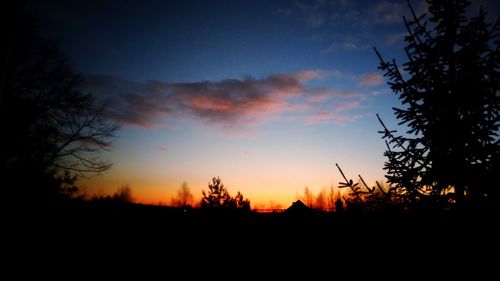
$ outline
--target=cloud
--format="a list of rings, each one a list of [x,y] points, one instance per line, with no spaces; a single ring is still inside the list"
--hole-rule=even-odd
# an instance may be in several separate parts
[[[306,124],[310,124],[327,121],[332,119],[333,118],[333,114],[329,112],[322,111],[305,117]]]
[[[333,116],[332,120],[339,124],[344,125],[347,123],[354,122],[362,118],[363,116],[362,114],[350,115],[338,115],[338,114]]]
[[[409,16],[410,12],[405,1],[387,0],[359,1],[335,0],[295,0],[290,2],[285,2],[278,10],[278,14],[303,25],[308,39],[326,44],[320,53],[329,54],[347,51],[352,52],[365,51],[373,46],[382,44],[391,45],[396,43],[401,38],[396,35],[390,38],[389,33],[396,31],[392,27],[398,26],[403,27],[403,15]],[[427,11],[426,0],[412,0],[411,2],[418,15]]]
[[[346,39],[345,41],[341,42],[335,42],[331,44],[326,48],[321,51],[325,54],[330,53],[334,53],[339,51],[348,50],[354,51],[357,50],[365,50],[371,47],[367,44],[361,44],[358,42],[352,39]]]
[[[106,117],[112,120],[117,121],[125,125],[130,125],[142,127],[155,127],[154,120],[159,116],[168,115],[173,112],[169,101],[165,99],[164,91],[168,85],[164,83],[151,81],[145,82],[138,82],[120,78],[115,76],[97,75],[87,75],[84,80],[83,90],[92,93],[100,103],[106,104]]]
[[[288,18],[292,18],[298,20],[307,28],[313,32],[323,29],[327,31],[342,26],[349,28],[365,28],[374,25],[400,23],[402,22],[402,17],[405,13],[409,13],[405,1],[383,0],[367,1],[370,3],[365,3],[361,1],[331,0],[326,1],[324,0],[296,0],[289,6],[279,8],[278,13]],[[424,0],[413,0],[412,2],[417,12],[424,12],[428,9],[421,9],[426,7]]]
[[[306,15],[304,19],[306,24],[312,28],[317,28],[321,26],[325,23],[325,16],[322,14],[320,14],[310,13]]]
[[[305,70],[297,72],[273,74],[259,78],[248,76],[238,79],[227,79],[216,81],[204,81],[184,83],[157,81],[133,81],[114,76],[94,75],[86,76],[83,90],[94,94],[99,103],[107,105],[105,116],[111,120],[120,122],[124,126],[132,126],[145,128],[158,127],[178,128],[181,122],[194,118],[208,126],[218,126],[222,129],[230,128],[237,136],[257,135],[261,132],[251,130],[279,118],[289,120],[300,117],[307,125],[330,120],[342,124],[358,120],[361,117],[345,112],[361,108],[364,101],[371,96],[368,88],[383,82],[382,77],[377,74],[369,73],[361,76],[343,73],[339,71]],[[352,85],[352,89],[340,89],[325,87],[310,87],[307,82],[319,79],[326,79],[334,77]]]
[[[324,26],[327,21],[328,17],[327,5],[327,1],[323,0],[314,0],[310,1],[295,1],[292,8],[287,9],[285,15],[289,16],[298,17],[305,25],[307,27],[311,29],[316,29]]]
[[[302,82],[306,82],[312,80],[320,78],[328,78],[328,77],[341,75],[340,71],[336,70],[334,71],[314,70],[303,70],[305,71],[301,71],[294,74],[293,75],[296,79]]]
[[[353,101],[351,101],[337,104],[334,108],[335,110],[335,112],[342,112],[361,108],[361,102],[357,100]]]
[[[404,39],[407,34],[408,33],[393,33],[395,34],[391,34],[386,37],[385,42],[386,45],[394,45],[399,43],[403,43],[404,41]]]
[[[357,97],[361,95],[361,93],[356,91],[342,90],[330,88],[315,88],[317,89],[312,89],[308,92],[306,97],[307,101],[310,105],[313,105],[333,99],[342,99],[353,98]]]
[[[374,86],[379,85],[384,83],[384,80],[382,75],[376,73],[373,73],[369,74],[361,75],[359,78],[359,82],[361,85],[370,86]]]
[[[344,113],[347,111],[363,108],[360,100],[350,100],[352,101],[347,101],[339,103],[333,106],[332,112],[326,111],[320,111],[313,114],[306,115],[304,119],[306,124],[309,125],[321,122],[329,121],[333,121],[336,123],[344,124],[346,123],[355,121],[362,117],[362,115],[351,115]]]
[[[305,117],[305,121],[306,125],[311,125],[322,122],[332,121],[336,123],[337,124],[344,125],[347,123],[354,122],[358,120],[364,116],[361,114],[352,115],[333,113],[322,111],[317,113],[316,113]]]
[[[240,79],[228,79],[217,81],[206,81],[186,83],[170,83],[159,81],[153,81],[137,82],[113,76],[90,75],[85,77],[85,83],[84,90],[93,93],[103,103],[108,105],[106,116],[125,125],[143,127],[150,127],[163,126],[166,117],[195,116],[207,124],[214,124],[227,126],[260,124],[261,118],[271,116],[286,112],[306,110],[308,105],[292,100],[303,96],[313,96],[318,94],[342,97],[353,93],[316,88],[311,88],[304,85],[309,81],[329,77],[339,73],[334,71],[306,70],[301,72],[273,74],[262,78],[247,77]]]
[[[157,146],[156,148],[161,152],[166,153],[164,152],[168,152],[168,149],[166,147],[162,146]]]
[[[381,1],[383,2],[376,3],[370,10],[368,14],[369,16],[368,20],[375,23],[380,23],[387,24],[398,23],[402,22],[402,17],[405,13],[406,9],[404,3],[398,3],[387,1]]]

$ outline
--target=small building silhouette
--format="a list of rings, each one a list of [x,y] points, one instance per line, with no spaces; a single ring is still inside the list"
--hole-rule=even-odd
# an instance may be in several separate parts
[[[314,212],[311,208],[307,207],[301,200],[296,200],[298,201],[293,202],[291,206],[284,211],[285,215],[290,216],[297,217],[311,216]]]

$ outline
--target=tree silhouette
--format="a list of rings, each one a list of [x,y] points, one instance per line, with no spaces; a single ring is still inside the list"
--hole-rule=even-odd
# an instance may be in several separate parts
[[[237,209],[245,211],[250,211],[250,202],[248,199],[244,199],[244,197],[239,190],[235,198],[232,198],[224,185],[219,177],[213,177],[212,182],[208,184],[209,189],[207,193],[202,189],[202,194],[201,207],[207,209]]]
[[[130,203],[134,202],[134,196],[133,198],[131,187],[130,189],[129,185],[125,185],[120,187],[119,187],[115,193],[111,197],[113,201],[123,203]]]
[[[248,199],[244,199],[244,196],[238,190],[238,192],[234,199],[235,205],[236,208],[239,209],[246,211],[250,211],[250,202]]]
[[[181,186],[177,192],[177,197],[171,201],[173,206],[182,207],[191,207],[194,201],[194,197],[190,190],[190,189],[186,182],[183,182]]]
[[[327,208],[328,209],[332,212],[335,208],[336,200],[340,199],[340,193],[339,191],[335,192],[333,185],[332,187],[331,185],[327,192],[326,198],[326,202]]]
[[[68,171],[64,171],[61,175],[56,178],[59,184],[59,192],[63,197],[70,198],[80,197],[81,198],[85,197],[85,194],[79,194],[79,189],[76,185],[77,176],[73,175]]]
[[[418,17],[409,3],[412,19],[404,19],[408,34],[405,38],[406,45],[405,49],[408,61],[403,64],[404,73],[400,70],[395,60],[385,61],[375,48],[375,51],[380,60],[379,69],[384,71],[392,91],[396,93],[403,104],[402,108],[394,108],[396,117],[402,122],[398,124],[407,126],[406,134],[396,135],[396,131],[389,130],[379,118],[383,126],[388,149],[385,154],[389,160],[385,163],[388,182],[394,185],[395,191],[409,202],[416,202],[426,198],[445,198],[449,196],[460,205],[466,199],[482,199],[492,196],[494,184],[494,173],[500,170],[499,139],[498,135],[500,102],[499,87],[500,28],[498,19],[493,26],[485,21],[486,13],[482,8],[477,16],[466,19],[466,8],[471,4],[467,0],[429,0],[430,17],[424,14]]]
[[[115,203],[124,204],[133,203],[135,200],[132,190],[129,185],[122,185],[111,195],[100,195],[94,194],[94,195],[90,197],[90,200],[94,202]]]
[[[234,202],[226,188],[219,177],[213,177],[212,182],[208,184],[209,191],[205,193],[205,190],[202,190],[202,195],[201,208],[230,208],[234,206]]]
[[[0,115],[2,127],[9,136],[2,138],[1,169],[7,176],[7,183],[12,186],[19,184],[18,177],[28,177],[31,181],[26,183],[27,187],[33,188],[58,177],[66,172],[79,176],[102,172],[112,167],[109,162],[101,160],[100,153],[110,147],[110,141],[117,128],[116,124],[109,123],[103,116],[104,106],[98,106],[90,94],[81,92],[79,88],[82,79],[73,69],[68,59],[57,50],[56,44],[39,36],[28,20],[21,20],[12,39],[8,62],[4,66],[0,105]]]
[[[317,209],[321,210],[325,210],[327,206],[326,197],[326,190],[321,190],[316,196],[315,200],[314,201],[314,207]]]
[[[310,208],[313,208],[314,199],[314,195],[307,186],[304,189],[304,193],[302,199],[306,206]]]

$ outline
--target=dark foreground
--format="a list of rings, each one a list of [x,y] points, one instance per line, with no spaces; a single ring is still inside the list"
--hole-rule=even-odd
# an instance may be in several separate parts
[[[201,238],[222,234],[228,238],[263,239],[303,237],[322,236],[344,241],[352,239],[370,240],[377,238],[381,242],[386,240],[403,241],[407,237],[430,242],[434,240],[460,238],[461,234],[466,234],[470,237],[478,235],[485,238],[495,230],[498,220],[493,211],[485,210],[478,212],[451,212],[442,213],[428,212],[412,213],[395,211],[327,213],[310,210],[295,212],[271,213],[217,211],[126,203],[76,201],[78,202],[65,202],[51,206],[46,205],[31,208],[19,207],[11,211],[8,217],[15,229],[30,229],[29,233],[35,236],[54,231],[71,232],[75,235],[89,234],[88,239],[99,238],[106,240],[125,238],[130,235],[186,238],[197,237]]]
[[[394,263],[407,266],[408,259],[417,260],[423,265],[438,266],[456,260],[461,262],[473,261],[485,264],[493,262],[488,256],[497,256],[499,235],[496,229],[497,223],[493,214],[478,213],[418,214],[411,214],[383,212],[367,214],[343,214],[312,212],[299,213],[211,212],[199,210],[135,204],[101,204],[89,202],[73,202],[47,208],[34,209],[19,208],[10,214],[5,239],[8,252],[14,260],[37,260],[54,259],[59,263],[70,263],[76,258],[88,257],[93,265],[131,259],[146,260],[159,258],[163,260],[167,259],[169,264],[200,263],[213,262],[221,259],[226,262],[237,263],[241,259],[252,260],[252,264],[265,264],[312,261],[335,262],[354,265],[373,262]],[[460,264],[453,262],[455,267]]]

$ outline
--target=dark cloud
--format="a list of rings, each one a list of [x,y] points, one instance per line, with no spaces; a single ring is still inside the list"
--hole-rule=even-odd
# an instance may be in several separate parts
[[[314,88],[309,88],[304,85],[307,81],[335,74],[335,72],[310,70],[294,73],[273,74],[260,79],[249,77],[241,79],[229,79],[218,81],[207,81],[188,83],[167,83],[159,81],[152,81],[140,82],[128,80],[113,76],[106,76],[92,75],[86,76],[84,90],[92,92],[100,102],[107,104],[107,117],[126,125],[145,127],[163,126],[162,121],[164,117],[178,117],[184,115],[196,116],[208,124],[232,125],[238,122],[252,124],[262,117],[289,111],[303,110],[305,105],[289,100],[298,97],[307,95],[311,96],[328,94],[342,96],[347,93]]]
[[[132,125],[144,127],[154,126],[156,119],[161,116],[171,114],[174,110],[166,95],[166,91],[169,87],[168,84],[156,81],[138,82],[120,78],[115,76],[89,75],[85,77],[84,90],[90,92],[96,97],[98,101],[106,105],[106,116],[125,125]]]

